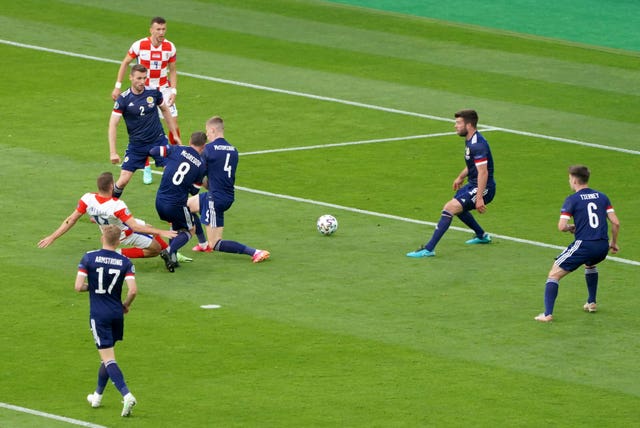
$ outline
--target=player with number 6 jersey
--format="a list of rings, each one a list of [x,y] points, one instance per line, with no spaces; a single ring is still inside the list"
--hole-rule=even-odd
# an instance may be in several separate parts
[[[596,265],[605,259],[609,251],[615,254],[620,250],[617,243],[620,224],[609,198],[603,193],[588,187],[590,172],[586,166],[578,165],[569,167],[569,184],[574,193],[565,199],[558,224],[558,229],[562,232],[575,233],[575,239],[556,259],[549,273],[545,288],[544,300],[545,304],[545,312],[535,317],[536,321],[549,322],[553,320],[553,310],[558,292],[560,279],[581,266],[585,265],[585,277],[588,294],[587,300],[583,307],[586,312],[597,312],[596,298],[598,285],[598,271]],[[609,241],[608,229],[611,222],[611,240]],[[573,217],[573,224],[568,223]]]

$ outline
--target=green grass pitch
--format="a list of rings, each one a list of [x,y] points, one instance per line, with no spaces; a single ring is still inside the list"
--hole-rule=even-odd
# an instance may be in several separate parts
[[[1,321],[0,426],[23,427],[107,426],[166,427],[357,427],[634,426],[640,406],[638,287],[640,276],[640,183],[636,177],[640,162],[640,83],[637,52],[606,49],[306,0],[155,1],[153,11],[129,1],[26,0],[2,5],[0,15],[3,103],[0,133],[2,301]],[[206,118],[219,113],[227,122],[226,136],[241,152],[236,203],[227,215],[225,237],[272,251],[271,260],[254,266],[247,257],[222,254],[192,254],[195,260],[170,275],[159,258],[135,260],[140,294],[126,318],[125,340],[116,347],[117,359],[139,404],[128,421],[120,418],[120,395],[108,385],[101,409],[90,409],[84,398],[95,386],[98,357],[88,329],[88,297],[72,291],[80,255],[99,246],[97,229],[85,219],[48,249],[39,250],[35,243],[58,226],[103,170],[119,172],[108,160],[107,126],[112,104],[110,94],[119,62],[134,39],[146,35],[151,14],[168,18],[168,36],[178,47],[180,125],[184,136],[203,128]],[[599,313],[586,315],[581,308],[586,292],[581,271],[563,279],[552,325],[538,325],[532,319],[543,307],[544,282],[553,258],[571,239],[555,230],[560,206],[569,191],[566,168],[577,162],[592,167],[592,186],[610,195],[622,223],[620,255],[600,265]],[[491,246],[465,247],[469,235],[458,220],[440,243],[434,259],[415,260],[404,257],[429,237],[455,176],[462,168],[462,140],[453,133],[452,112],[467,107],[477,108],[496,160],[497,197],[479,221],[496,239]],[[123,196],[135,215],[160,227],[153,203],[159,175],[150,187],[137,174]],[[314,231],[317,216],[335,214],[341,226],[335,235],[326,238]],[[61,420],[16,410],[9,405],[66,418]],[[123,153],[126,133],[120,125],[119,148]]]

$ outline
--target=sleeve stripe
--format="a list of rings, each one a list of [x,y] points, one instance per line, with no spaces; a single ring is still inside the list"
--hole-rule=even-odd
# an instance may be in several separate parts
[[[483,158],[479,159],[475,159],[474,161],[475,165],[480,165],[487,164],[488,162],[488,158]]]

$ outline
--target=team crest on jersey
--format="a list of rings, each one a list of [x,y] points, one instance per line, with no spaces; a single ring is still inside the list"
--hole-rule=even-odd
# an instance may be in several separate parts
[[[154,98],[152,96],[148,96],[146,99],[149,108],[153,108],[154,106]]]

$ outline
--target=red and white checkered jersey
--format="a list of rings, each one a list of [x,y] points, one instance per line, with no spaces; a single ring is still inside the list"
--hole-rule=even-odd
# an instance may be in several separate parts
[[[102,197],[96,193],[87,193],[82,196],[77,205],[76,210],[82,214],[86,214],[101,228],[107,225],[117,225],[122,231],[120,239],[123,240],[134,232],[124,223],[133,217],[126,204],[119,199],[111,197],[111,198]]]
[[[176,61],[176,50],[175,46],[172,42],[165,40],[157,47],[152,44],[150,36],[134,42],[127,54],[149,70],[147,79],[144,85],[158,89],[163,89],[169,85],[168,78],[168,63]]]

